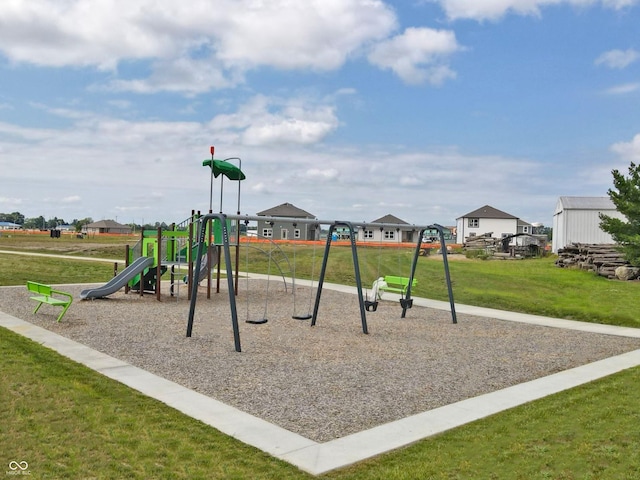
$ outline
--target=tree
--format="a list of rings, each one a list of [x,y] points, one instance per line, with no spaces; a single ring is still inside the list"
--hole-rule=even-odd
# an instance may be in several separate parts
[[[87,217],[79,220],[75,218],[71,225],[74,225],[76,233],[77,232],[81,232],[84,226],[89,224],[94,223],[92,218],[91,217]]]
[[[49,229],[55,229],[60,225],[64,225],[67,223],[62,219],[57,217],[53,217],[55,218],[49,219],[46,223],[46,228]]]
[[[640,167],[631,162],[629,169],[629,174],[627,178],[617,170],[612,170],[614,189],[609,189],[607,193],[614,204],[618,212],[625,216],[627,221],[600,214],[600,228],[611,235],[614,240],[620,245],[627,261],[635,266],[640,266]]]
[[[1,213],[0,214],[0,221],[2,221],[14,223],[19,225],[23,225],[25,220],[25,219],[24,215],[19,212],[12,212],[11,214]]]
[[[38,216],[40,217],[27,218],[23,224],[23,228],[28,229],[44,229],[45,227],[45,220],[43,216]]]

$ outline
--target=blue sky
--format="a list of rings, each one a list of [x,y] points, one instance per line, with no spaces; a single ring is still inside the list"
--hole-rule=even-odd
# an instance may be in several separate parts
[[[210,176],[202,161],[210,158],[209,147],[215,145],[216,158],[240,157],[247,179],[242,182],[241,211],[249,215],[288,201],[323,219],[370,221],[389,213],[411,223],[454,225],[456,218],[487,204],[528,221],[550,225],[558,196],[605,196],[612,185],[611,169],[626,171],[630,162],[640,162],[640,0],[304,0],[190,0],[11,0],[0,3],[0,212],[71,219],[116,219],[123,223],[183,220],[193,210],[209,209]],[[224,183],[222,211],[235,214],[237,183]],[[220,210],[220,181],[213,182],[213,210]]]

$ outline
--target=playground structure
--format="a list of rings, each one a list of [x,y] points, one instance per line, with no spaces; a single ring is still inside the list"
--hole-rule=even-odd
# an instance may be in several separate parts
[[[190,285],[199,283],[207,277],[207,297],[211,295],[211,273],[220,255],[221,237],[224,231],[225,239],[228,245],[228,234],[229,226],[226,219],[216,219],[210,218],[204,223],[200,223],[201,230],[198,243],[194,243],[194,224],[201,215],[192,211],[191,216],[179,224],[172,224],[169,229],[143,230],[138,244],[131,249],[127,248],[125,255],[126,269],[100,288],[84,290],[81,294],[81,299],[101,298],[116,292],[124,286],[126,294],[131,290],[136,290],[142,295],[146,292],[156,293],[157,300],[161,301],[161,277],[170,267],[171,271],[171,296],[180,284],[180,280],[176,281],[176,266],[180,273],[184,264],[188,267],[188,274],[181,280]],[[212,214],[213,200],[213,178],[220,176],[220,211],[222,211],[223,189],[224,177],[238,181],[237,209],[240,214],[240,181],[246,179],[241,169],[241,158],[232,157],[222,160],[214,159],[214,146],[210,147],[211,159],[203,160],[202,165],[210,168],[211,182],[208,214]],[[239,255],[239,223],[236,221],[236,273],[238,269]],[[198,251],[196,272],[194,276],[194,250]],[[220,268],[217,272],[217,291],[220,283]],[[232,164],[231,160],[239,161],[239,168]],[[235,291],[239,288],[236,274]]]
[[[221,228],[221,246],[227,274],[228,292],[235,350],[240,353],[241,347],[236,299],[238,273],[236,268],[234,281],[228,226],[228,220],[235,220],[237,225],[241,219],[246,223],[252,221],[288,221],[292,223],[310,223],[329,226],[316,292],[314,307],[311,317],[311,327],[316,325],[325,275],[331,246],[336,228],[341,228],[341,232],[347,232],[352,255],[362,329],[364,334],[368,333],[366,311],[374,311],[377,304],[377,298],[365,299],[360,271],[356,241],[356,227],[379,228],[407,228],[406,225],[325,220],[278,217],[227,215],[223,213],[211,213],[198,218],[198,234],[196,259],[193,263],[196,277],[200,276],[201,260],[205,253],[204,242],[207,232],[207,223],[215,219]],[[415,285],[415,274],[418,258],[422,253],[421,246],[424,232],[428,230],[438,230],[452,318],[452,323],[457,323],[444,235],[444,227],[436,224],[421,226],[411,226],[418,232],[416,245],[405,290],[400,299],[400,305],[402,309],[401,318],[405,318],[407,310],[413,307],[411,295],[412,286]],[[190,284],[190,306],[186,337],[192,337],[198,290],[197,282]]]
[[[172,224],[168,229],[142,230],[140,239],[134,247],[127,246],[125,257],[126,268],[103,286],[81,291],[81,299],[103,298],[125,288],[125,292],[136,291],[142,295],[146,293],[154,293],[159,301],[161,297],[161,277],[170,268],[171,274],[171,294],[173,295],[181,283],[202,282],[217,263],[217,253],[216,245],[220,245],[221,227],[217,221],[207,222],[205,226],[205,253],[199,257],[199,273],[195,277],[193,263],[198,245],[194,240],[194,226],[201,214],[192,210],[191,216],[179,224]],[[183,267],[187,269],[187,275],[182,275]],[[209,293],[211,286],[209,277],[208,285]]]
[[[317,283],[313,312],[305,315],[298,314],[295,301],[295,249],[293,270],[285,255],[292,281],[294,298],[292,318],[299,320],[311,319],[311,326],[316,326],[330,250],[333,240],[348,240],[351,250],[363,334],[368,334],[366,311],[376,312],[380,291],[395,291],[400,293],[401,318],[405,318],[407,310],[413,307],[411,292],[416,283],[415,274],[418,257],[425,253],[421,247],[425,232],[438,231],[453,324],[457,323],[446,250],[444,227],[437,224],[409,227],[416,233],[417,240],[409,274],[405,277],[389,277],[386,283],[383,276],[376,279],[372,298],[365,298],[356,241],[356,227],[407,230],[407,225],[326,220],[299,218],[240,215],[240,181],[245,179],[245,174],[228,160],[236,160],[241,164],[241,160],[235,156],[220,161],[213,158],[214,150],[211,146],[211,159],[203,160],[203,166],[209,167],[211,172],[211,187],[208,214],[202,215],[193,211],[189,218],[177,226],[173,224],[169,229],[145,230],[141,232],[141,239],[133,249],[127,248],[126,257],[127,268],[101,288],[82,291],[82,298],[100,298],[115,292],[124,286],[126,291],[137,290],[142,296],[145,292],[154,292],[160,302],[162,275],[171,267],[171,296],[181,281],[176,282],[175,267],[187,266],[188,272],[183,281],[189,285],[188,296],[190,304],[186,336],[192,337],[199,282],[207,278],[207,298],[211,297],[211,284],[213,268],[217,266],[216,291],[220,291],[221,270],[220,263],[224,258],[235,350],[240,353],[241,347],[236,300],[239,288],[240,226],[241,220],[247,226],[250,221],[268,222],[272,226],[277,222],[288,222],[292,224],[313,224],[314,229],[327,224],[328,230],[321,268]],[[222,212],[223,180],[225,176],[231,180],[238,180],[237,215],[227,215]],[[221,176],[220,191],[220,213],[213,213],[213,178]],[[275,241],[268,239],[272,243],[268,253],[269,269],[272,264]],[[267,323],[265,303],[265,315],[259,320],[247,319],[247,323]],[[235,239],[230,240],[231,221],[235,221]],[[232,264],[231,244],[235,246],[235,270]],[[278,265],[286,287],[286,280],[282,268]]]

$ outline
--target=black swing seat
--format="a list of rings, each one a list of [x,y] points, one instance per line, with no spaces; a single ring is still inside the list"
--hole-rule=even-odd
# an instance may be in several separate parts
[[[365,300],[364,302],[366,311],[371,311],[375,312],[377,310],[378,302],[376,301],[371,301]]]
[[[244,322],[246,323],[253,324],[264,324],[268,322],[268,319],[264,318],[265,319],[252,320],[248,319]]]
[[[294,315],[293,314],[292,319],[301,320],[308,320],[312,318],[312,315],[308,314],[304,315]]]
[[[408,309],[412,308],[413,304],[413,299],[411,299],[401,298],[400,301],[401,307],[404,309]]]

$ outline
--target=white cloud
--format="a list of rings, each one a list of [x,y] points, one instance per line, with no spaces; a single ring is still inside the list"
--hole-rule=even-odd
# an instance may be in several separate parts
[[[381,1],[373,0],[308,0],[303,2],[279,1],[259,2],[247,1],[239,2],[219,32],[218,56],[225,64],[243,67],[247,65],[268,65],[284,69],[307,68],[322,70],[331,70],[339,67],[353,54],[369,42],[386,37],[396,26],[396,18],[392,10]]]
[[[179,91],[195,94],[214,88],[223,88],[243,82],[243,72],[263,66],[281,69],[308,69],[322,71],[339,69],[349,57],[359,55],[362,49],[372,42],[383,39],[397,27],[397,19],[392,9],[381,0],[307,0],[303,2],[284,0],[259,1],[251,0],[191,0],[187,2],[167,0],[32,0],[25,2],[13,0],[0,2],[0,51],[12,62],[54,67],[73,66],[87,66],[116,72],[123,61],[150,61],[151,75],[147,78],[116,79],[108,86],[114,89],[148,93],[162,90]]]
[[[310,180],[315,181],[331,181],[337,179],[339,176],[339,170],[335,168],[322,169],[312,168],[304,173],[303,177]]]
[[[130,214],[133,213],[143,213],[146,211],[150,211],[151,207],[147,205],[148,206],[115,206],[114,209],[119,212],[124,213]]]
[[[296,143],[305,144],[309,144],[316,143],[322,139],[335,128],[335,125],[323,121],[301,120],[290,118],[273,118],[267,120],[264,124],[251,126],[245,131],[244,140],[246,144],[254,146],[270,144]]]
[[[605,93],[613,95],[622,95],[632,93],[636,91],[640,90],[640,83],[629,83],[612,87],[606,90]]]
[[[433,2],[439,3],[450,20],[465,19],[472,19],[480,21],[489,20],[494,21],[500,19],[509,13],[520,15],[528,15],[539,16],[543,7],[566,4],[578,7],[585,7],[597,5],[618,10],[638,4],[638,0],[432,0]]]
[[[113,69],[120,60],[152,57],[175,53],[177,40],[168,35],[163,36],[144,26],[143,12],[151,6],[149,1],[103,0],[94,1],[80,0],[61,1],[45,0],[33,0],[28,2],[12,1],[0,3],[0,47],[8,58],[17,62],[25,62],[56,67],[72,65],[80,66],[93,65],[105,69]]]
[[[269,189],[267,185],[263,182],[259,182],[254,184],[251,188],[253,192],[260,193],[269,193]]]
[[[106,103],[118,109],[124,110],[129,109],[132,107],[132,102],[125,100],[111,100]]]
[[[545,192],[566,192],[566,173],[560,165],[552,179],[547,176],[543,164],[519,158],[465,155],[453,148],[425,151],[373,146],[321,147],[299,141],[289,143],[291,132],[257,145],[244,142],[246,132],[255,126],[276,125],[288,118],[306,122],[338,121],[331,106],[258,96],[233,113],[204,122],[135,121],[60,112],[72,121],[70,125],[48,130],[0,124],[0,150],[10,153],[0,155],[0,169],[3,173],[3,197],[19,199],[25,216],[49,215],[64,218],[118,218],[122,222],[155,220],[168,222],[184,220],[192,209],[206,210],[209,204],[210,178],[201,161],[209,156],[208,145],[215,144],[218,157],[239,156],[247,178],[242,184],[241,212],[251,214],[284,202],[290,202],[322,218],[369,220],[391,213],[411,223],[452,223],[456,217],[480,205],[489,204],[530,221],[543,221],[549,225],[555,199]],[[236,189],[225,182],[225,211],[236,211]],[[220,184],[216,181],[213,194],[216,211]],[[50,199],[44,212],[40,208],[45,197]],[[26,164],[30,168],[14,168]]]
[[[627,161],[631,161],[637,163],[635,164],[640,164],[640,134],[636,134],[631,141],[627,142],[620,142],[616,143],[611,146],[611,150],[617,154],[623,159]]]
[[[211,127],[222,131],[225,138],[247,145],[253,146],[283,144],[313,144],[321,141],[338,127],[339,123],[335,113],[335,108],[330,105],[315,105],[309,102],[296,99],[290,100],[283,100],[261,96],[256,96],[232,114],[224,114],[216,116],[210,123]]]
[[[23,202],[24,201],[20,198],[4,197],[0,197],[0,205],[2,205],[6,207],[7,208],[14,208],[20,206]]]
[[[424,185],[424,181],[421,179],[414,176],[402,176],[399,181],[400,185],[405,186],[417,186]]]
[[[116,91],[128,91],[146,94],[164,91],[183,92],[192,95],[206,92],[210,90],[231,87],[243,82],[243,75],[239,72],[226,72],[213,64],[213,60],[196,60],[188,58],[159,60],[152,65],[152,73],[148,78],[128,80],[116,79],[111,81],[106,88]]]
[[[623,69],[640,59],[640,52],[633,49],[628,49],[626,50],[612,50],[602,53],[595,61],[595,65],[602,65],[614,69]]]
[[[433,85],[440,85],[448,79],[455,78],[455,74],[447,64],[448,57],[461,49],[455,38],[455,33],[451,31],[426,28],[407,28],[404,33],[379,43],[375,45],[368,57],[371,63],[383,69],[390,69],[408,84],[421,84],[427,82]]]

